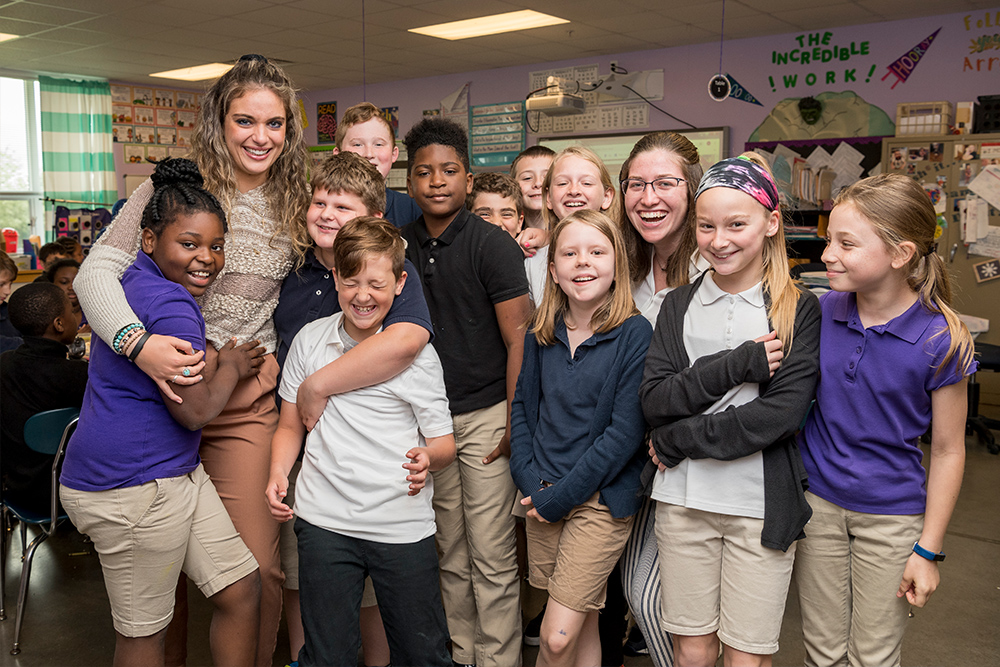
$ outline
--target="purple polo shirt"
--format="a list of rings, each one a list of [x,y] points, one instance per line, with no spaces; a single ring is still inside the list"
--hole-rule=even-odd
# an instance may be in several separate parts
[[[931,392],[960,380],[955,371],[955,364],[936,372],[950,345],[944,316],[927,311],[919,300],[902,314],[887,323],[865,329],[858,315],[855,293],[830,292],[820,297],[822,316],[820,355],[820,379],[814,406],[799,437],[804,464],[809,476],[809,490],[818,496],[848,510],[866,513],[899,515],[924,513],[926,502],[926,477],[918,441],[931,424]],[[975,361],[965,373],[972,373],[978,365]]]
[[[199,462],[198,450],[201,431],[190,431],[175,421],[167,410],[156,384],[138,367],[113,351],[96,335],[92,341],[89,377],[78,427],[67,447],[60,483],[83,492],[135,486],[160,478],[176,477],[194,470]],[[124,274],[121,283],[130,306],[150,333],[178,337],[191,343],[195,350],[205,350],[205,324],[198,305],[186,289],[164,277],[155,263],[141,251],[134,263]]]

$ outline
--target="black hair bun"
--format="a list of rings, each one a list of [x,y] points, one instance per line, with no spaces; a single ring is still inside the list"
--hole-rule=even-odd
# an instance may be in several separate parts
[[[183,184],[201,188],[204,184],[204,180],[197,166],[193,161],[182,158],[169,158],[158,162],[151,179],[154,187],[158,189],[167,186]]]

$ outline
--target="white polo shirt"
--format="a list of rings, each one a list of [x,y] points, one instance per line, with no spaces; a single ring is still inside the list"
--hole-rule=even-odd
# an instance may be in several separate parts
[[[656,500],[695,509],[722,514],[762,519],[764,515],[763,453],[756,452],[745,457],[730,461],[707,459],[684,459],[678,466],[656,473],[651,497]],[[736,348],[746,340],[752,340],[769,332],[769,326],[761,282],[740,294],[729,294],[716,285],[713,273],[708,273],[691,300],[684,316],[683,337],[686,351],[692,366],[701,357]],[[759,384],[743,383],[730,390],[703,413],[708,415],[722,412],[730,407],[742,405],[759,397]]]
[[[439,437],[453,432],[441,363],[433,347],[428,344],[408,368],[386,382],[330,397],[322,416],[307,438],[302,467],[296,484],[294,512],[311,524],[350,537],[384,543],[404,544],[417,542],[435,534],[432,478],[428,475],[426,486],[415,496],[408,496],[407,470],[402,467],[411,448],[425,445],[424,437]],[[342,312],[307,324],[294,339],[285,362],[279,393],[283,400],[294,403],[299,385],[311,374],[343,355],[354,344],[341,329]]]

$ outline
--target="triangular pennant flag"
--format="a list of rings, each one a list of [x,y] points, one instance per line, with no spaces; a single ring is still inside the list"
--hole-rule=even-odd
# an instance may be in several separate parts
[[[757,99],[735,80],[733,76],[727,73],[725,76],[729,81],[731,87],[729,97],[735,98],[739,100],[760,106],[763,106]]]
[[[892,84],[891,89],[901,82],[905,82],[917,64],[921,59],[942,28],[939,28],[913,48],[888,66],[888,73],[882,77],[883,81],[891,75],[895,75],[898,79]]]

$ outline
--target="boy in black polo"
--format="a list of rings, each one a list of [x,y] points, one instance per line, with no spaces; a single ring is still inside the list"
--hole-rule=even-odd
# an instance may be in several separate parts
[[[465,131],[452,121],[430,117],[415,125],[404,139],[409,158],[408,189],[424,215],[401,231],[408,244],[407,256],[418,269],[435,331],[434,345],[442,361],[447,392],[453,417],[457,452],[456,461],[434,475],[437,534],[443,600],[456,663],[515,667],[520,664],[521,624],[513,515],[515,488],[509,473],[509,411],[522,359],[524,329],[530,311],[522,252],[507,232],[470,213],[463,205],[472,185]]]

